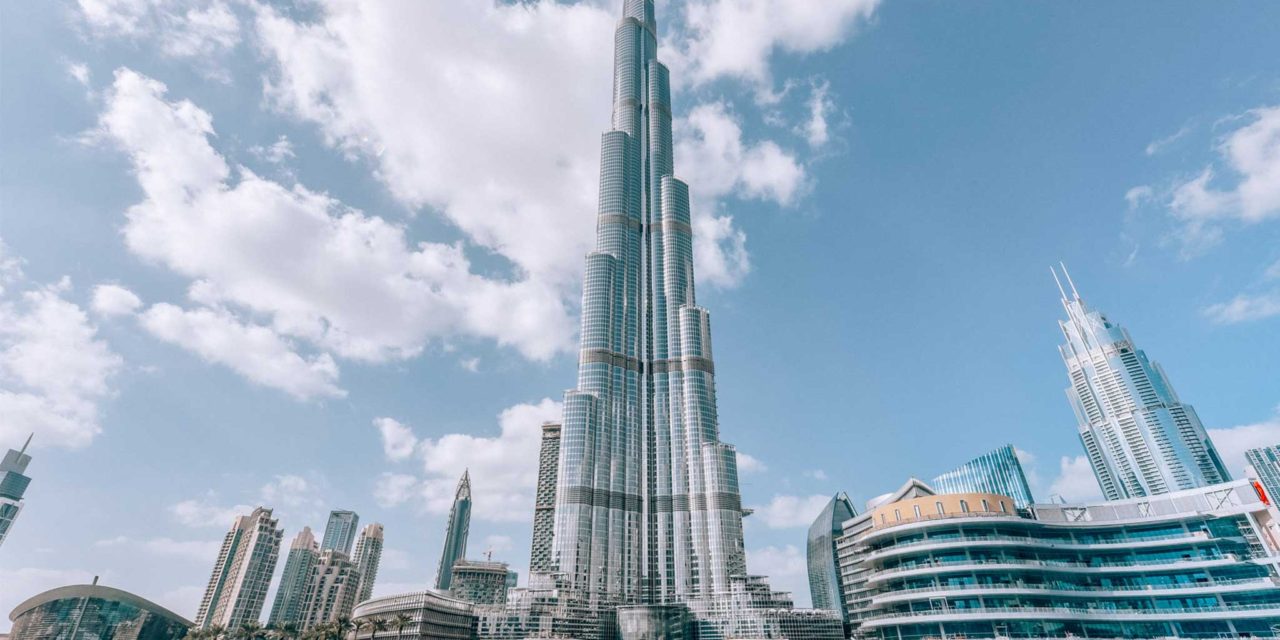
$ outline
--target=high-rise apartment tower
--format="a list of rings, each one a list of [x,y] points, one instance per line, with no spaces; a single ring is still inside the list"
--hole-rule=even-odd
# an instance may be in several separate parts
[[[560,448],[561,424],[557,422],[547,422],[542,425],[542,434],[540,450],[531,545],[530,571],[543,572],[550,571],[555,520],[556,483]]]
[[[367,600],[371,597],[376,579],[383,547],[384,537],[384,526],[378,523],[372,523],[363,529],[356,544],[353,560],[356,564],[360,577],[356,598],[357,603]]]
[[[270,509],[258,507],[250,515],[237,517],[225,537],[196,617],[196,628],[218,626],[229,629],[237,628],[247,621],[258,621],[277,560],[283,532],[279,529]]]
[[[278,626],[290,623],[298,624],[302,617],[307,593],[319,555],[318,547],[310,527],[304,527],[292,541],[268,621],[269,625]]]
[[[350,557],[352,553],[352,547],[355,541],[358,531],[359,516],[353,511],[345,510],[333,510],[330,514],[321,545],[321,551],[330,550],[337,550]]]
[[[1143,497],[1206,486],[1231,480],[1192,405],[1182,404],[1161,367],[1136,346],[1127,331],[1100,312],[1088,308],[1063,267],[1070,293],[1054,271],[1067,319],[1059,322],[1065,341],[1059,348],[1071,382],[1066,391],[1079,422],[1079,434],[1104,496],[1110,500]]]

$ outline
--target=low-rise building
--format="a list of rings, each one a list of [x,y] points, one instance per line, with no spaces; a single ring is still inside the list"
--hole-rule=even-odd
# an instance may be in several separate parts
[[[166,609],[131,593],[98,584],[65,586],[46,591],[30,598],[18,605],[9,616],[13,624],[9,636],[9,640],[44,640],[57,638],[72,639],[95,638],[105,640],[176,640],[185,636],[194,623]]]
[[[451,597],[438,591],[428,590],[369,599],[359,604],[354,610],[352,617],[357,622],[379,619],[385,622],[386,629],[376,631],[377,640],[471,640],[475,638],[476,618],[471,604]],[[357,639],[372,638],[375,632],[371,629],[363,628],[356,635]],[[397,617],[404,623],[396,624]]]
[[[507,563],[467,560],[456,561],[452,569],[452,581],[449,591],[454,598],[480,605],[502,605],[506,603],[508,590],[507,581],[509,571]]]
[[[913,479],[895,492],[868,505],[868,511],[845,522],[837,547],[846,604],[854,637],[888,639],[1030,637],[1146,638],[1275,637],[1280,625],[1280,539],[1277,535],[1277,512],[1248,479],[1144,498],[1074,505],[1038,504],[1020,514],[1011,497],[982,493],[936,495],[929,485]]]

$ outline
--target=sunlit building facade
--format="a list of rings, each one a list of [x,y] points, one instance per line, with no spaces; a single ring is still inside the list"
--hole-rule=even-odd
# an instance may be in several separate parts
[[[352,548],[358,532],[359,516],[354,511],[346,510],[333,510],[330,514],[324,533],[323,539],[320,547],[321,551],[332,550],[337,550],[348,556],[352,555]]]
[[[867,512],[846,522],[838,551],[854,637],[899,640],[934,638],[1205,638],[1278,637],[1280,626],[1280,530],[1275,509],[1264,501],[1249,479],[1144,498],[1073,505],[1039,504],[1021,512],[1008,496],[985,493],[935,494],[926,484],[914,480]]]
[[[324,550],[321,554],[316,563],[304,601],[304,607],[299,626],[305,631],[323,623],[335,621],[352,614],[359,588],[360,574],[356,565],[347,555],[338,550]]]
[[[357,541],[353,559],[359,573],[359,582],[354,602],[361,602],[370,598],[375,585],[380,564],[384,541],[384,527],[379,523],[372,523],[363,529]]]
[[[1110,321],[1106,315],[1088,308],[1063,268],[1071,293],[1058,282],[1067,319],[1059,322],[1065,341],[1059,348],[1069,376],[1068,397],[1077,417],[1080,437],[1105,498],[1113,500],[1149,496],[1206,486],[1231,479],[1193,407],[1180,401],[1162,368],[1137,348],[1126,329]]]
[[[237,517],[225,537],[216,560],[212,574],[199,608],[195,625],[202,629],[217,626],[224,628],[235,628],[247,621],[259,619],[277,560],[283,533],[269,508],[258,507],[250,515]]]
[[[557,422],[547,422],[542,425],[542,430],[531,542],[530,571],[546,572],[552,569],[552,551],[555,521],[556,488],[561,436],[561,424]]]
[[[376,636],[377,640],[471,640],[475,638],[476,618],[471,604],[436,591],[430,590],[375,598],[363,602],[354,609],[352,617],[357,623],[376,619],[393,622],[385,630],[377,631],[367,628],[357,632],[355,637],[361,640]],[[400,614],[409,619],[402,628],[393,623]]]
[[[1019,509],[1026,509],[1035,501],[1015,449],[1012,445],[1007,445],[978,457],[950,471],[936,477],[929,483],[937,493],[993,493],[1011,497]]]
[[[846,493],[839,493],[834,495],[811,525],[808,534],[806,556],[812,607],[839,612],[845,618],[839,569],[836,559],[836,540],[843,533],[842,524],[857,514]]]
[[[304,527],[292,541],[268,621],[269,625],[278,626],[291,623],[296,624],[300,622],[304,610],[306,598],[319,556],[319,549],[314,536],[309,527]]]
[[[1270,499],[1274,501],[1280,494],[1280,445],[1275,445],[1246,450],[1245,457],[1255,476],[1263,486]]]

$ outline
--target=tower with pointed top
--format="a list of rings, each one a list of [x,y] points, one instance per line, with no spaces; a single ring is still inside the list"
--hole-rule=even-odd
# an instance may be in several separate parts
[[[304,527],[292,541],[268,620],[268,624],[274,626],[299,623],[304,613],[307,593],[313,577],[320,551],[310,527]]]
[[[26,441],[21,450],[9,450],[0,462],[0,545],[2,545],[24,505],[24,494],[32,479],[24,474],[32,456],[26,453],[34,433]]]
[[[448,520],[445,539],[435,585],[437,590],[448,591],[451,586],[453,567],[457,561],[465,558],[471,509],[471,489],[469,470],[465,470],[459,482]]]
[[[556,497],[553,564],[575,590],[600,603],[673,603],[708,599],[730,592],[732,578],[746,573],[736,455],[733,447],[720,441],[709,312],[696,303],[689,187],[674,175],[671,96],[668,68],[657,60],[657,30],[653,0],[625,0],[615,35],[612,130],[603,133],[595,250],[586,256],[577,388],[565,393]]]
[[[1180,401],[1162,368],[1135,345],[1127,330],[1085,304],[1064,266],[1061,271],[1069,287],[1064,288],[1056,270],[1052,269],[1068,319],[1059,322],[1065,340],[1059,349],[1070,379],[1066,392],[1078,420],[1079,436],[1104,496],[1110,500],[1143,497],[1230,481],[1230,476],[1193,407]]]

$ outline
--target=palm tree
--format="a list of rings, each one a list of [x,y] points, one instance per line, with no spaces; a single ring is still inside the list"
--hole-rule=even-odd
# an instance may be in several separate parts
[[[369,624],[372,630],[371,638],[376,640],[378,633],[386,631],[390,627],[388,620],[378,617],[370,620]]]
[[[244,640],[261,640],[264,634],[262,626],[257,620],[247,620],[240,625],[235,635]]]
[[[213,625],[204,630],[208,634],[205,636],[211,640],[219,640],[223,638],[226,633],[226,628],[219,625]]]
[[[287,640],[295,640],[300,636],[301,632],[297,623],[295,622],[286,622],[278,626],[280,635],[281,633],[281,638]]]
[[[390,624],[397,630],[397,636],[402,635],[404,629],[413,624],[412,618],[406,614],[402,613],[399,613],[395,615]]]

